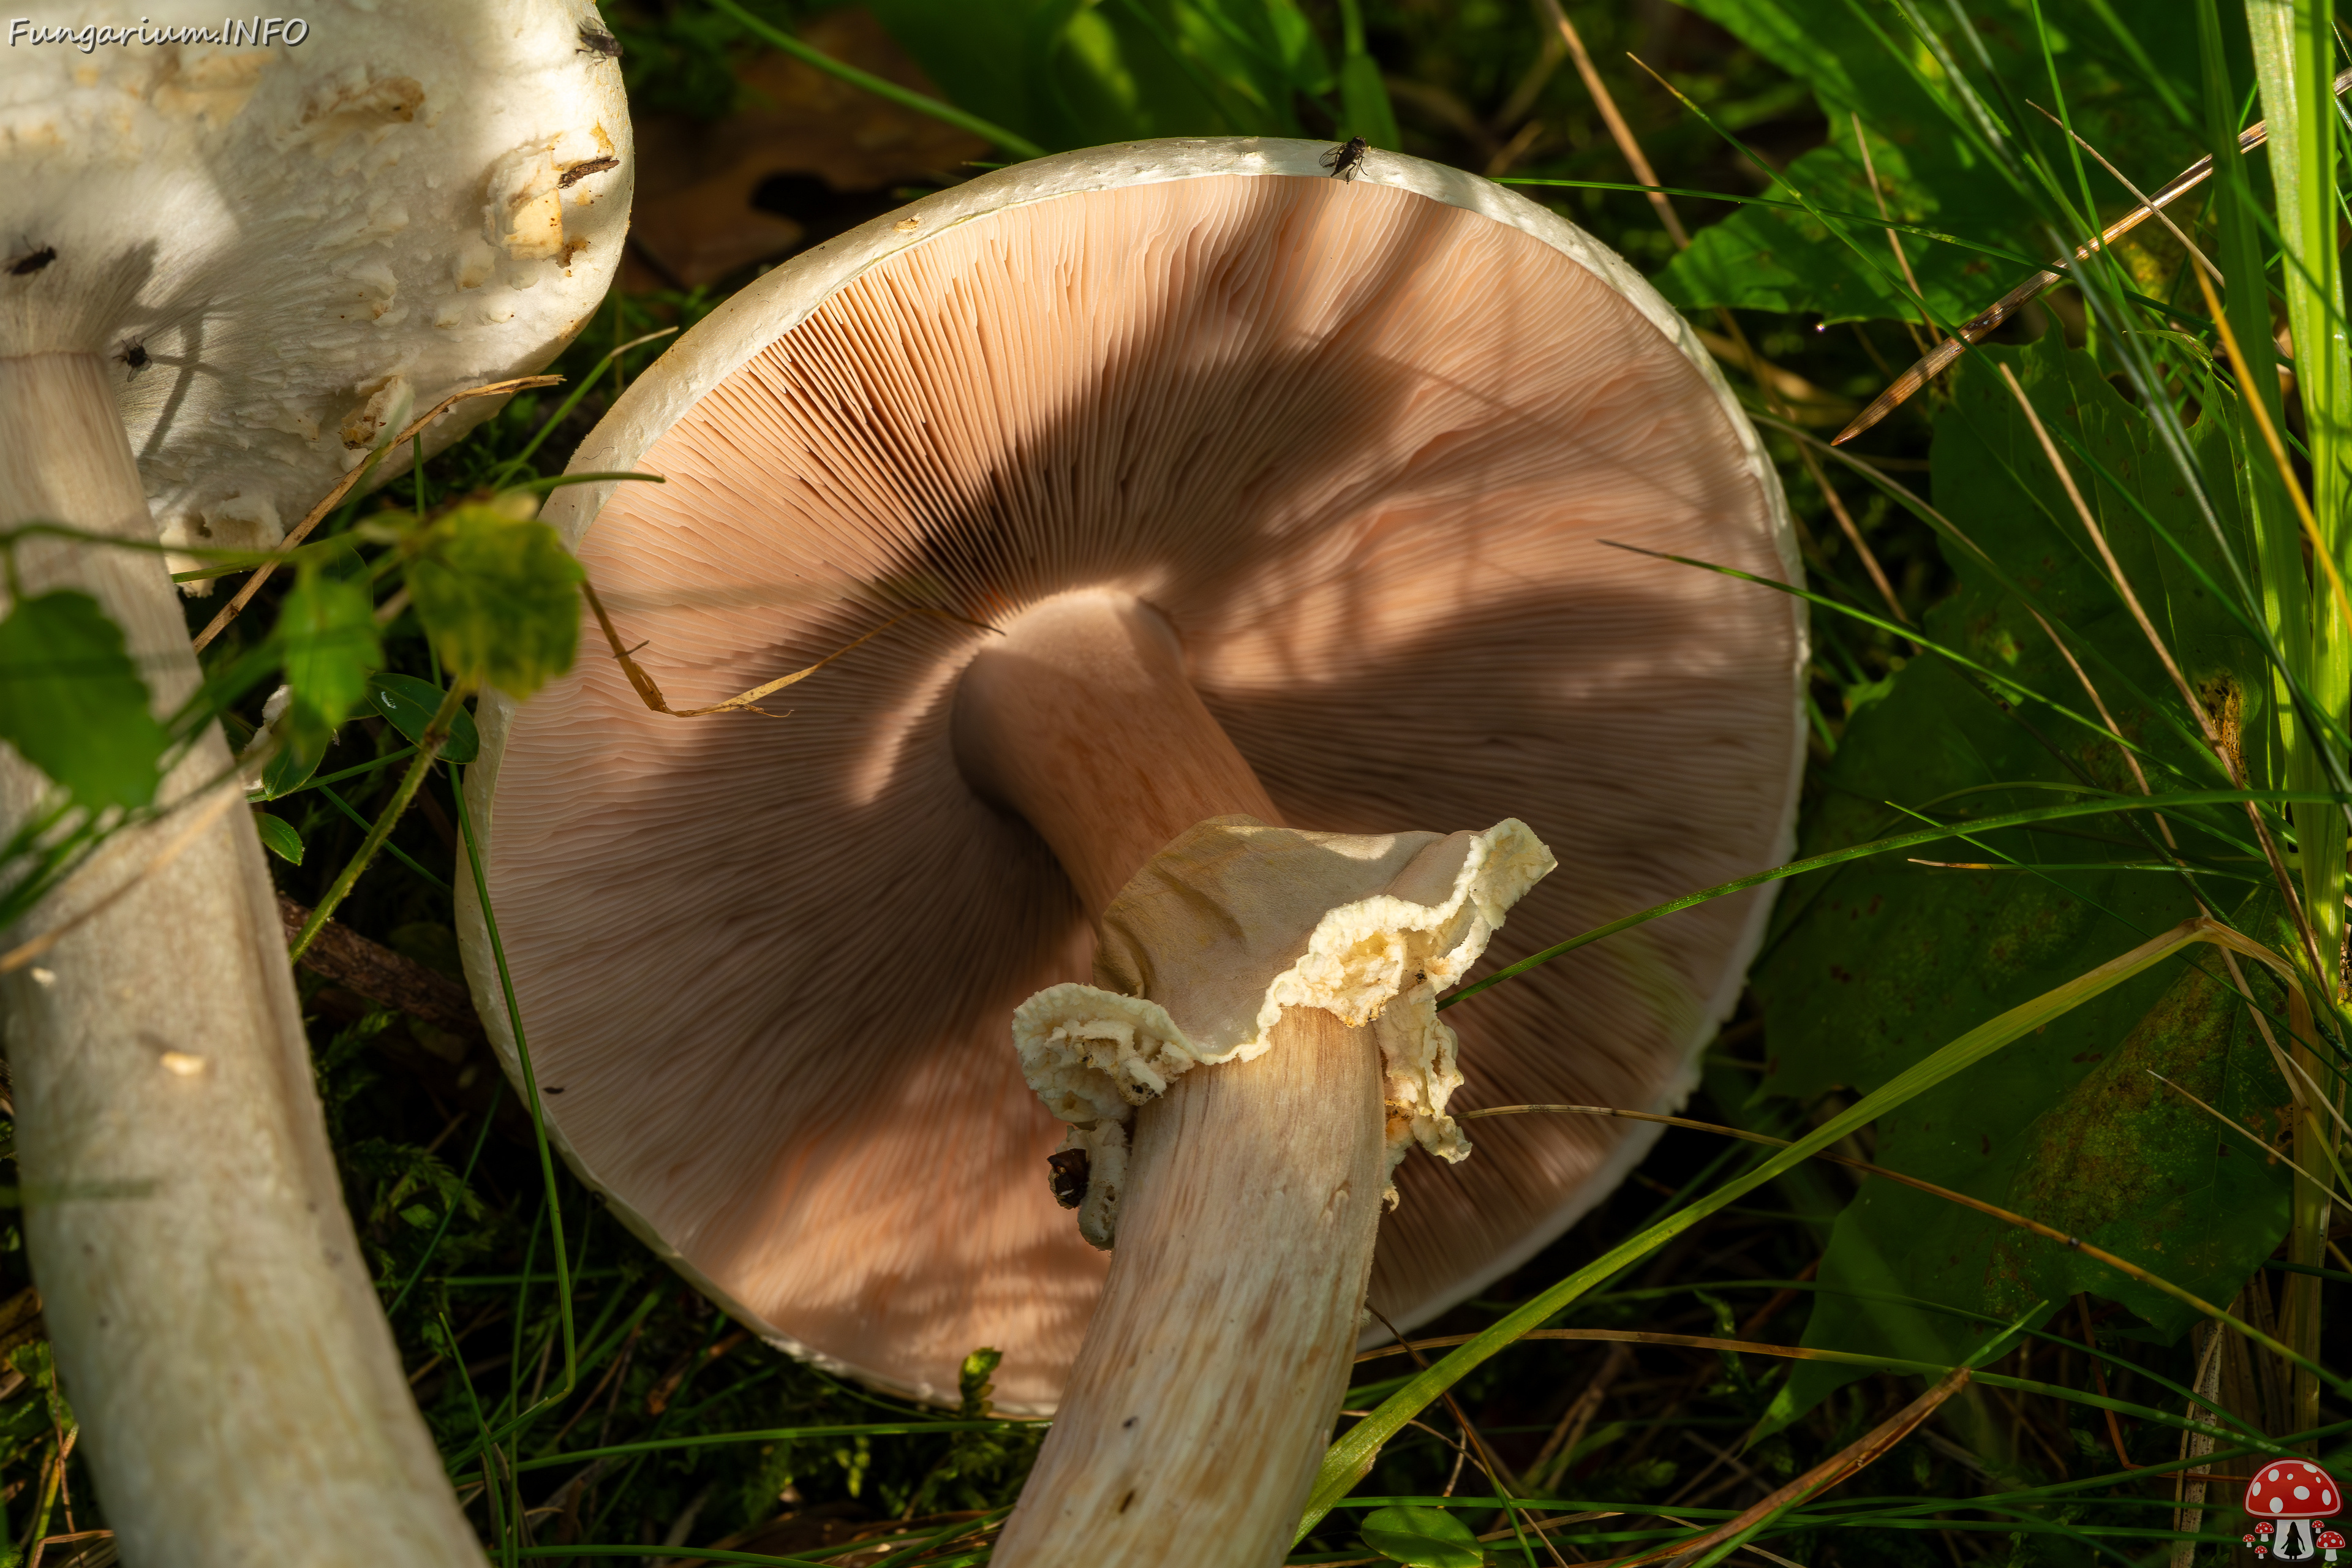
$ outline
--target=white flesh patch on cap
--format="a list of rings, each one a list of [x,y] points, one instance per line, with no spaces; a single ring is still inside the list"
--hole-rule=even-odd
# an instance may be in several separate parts
[[[1105,911],[1093,984],[1061,984],[1036,993],[1014,1012],[1013,1038],[1027,1082],[1055,1116],[1076,1128],[1062,1147],[1086,1149],[1094,1163],[1114,1145],[1123,1178],[1126,1121],[1185,1070],[1263,1055],[1284,1007],[1320,1006],[1353,1027],[1372,1024],[1383,1056],[1391,1169],[1414,1143],[1452,1163],[1467,1157],[1470,1144],[1444,1108],[1461,1080],[1453,1033],[1436,1016],[1435,998],[1474,966],[1509,908],[1557,863],[1525,824],[1510,818],[1482,833],[1357,836],[1276,828],[1244,816],[1199,823],[1159,851]],[[1108,1249],[1115,1234],[1118,1179],[1092,1163],[1079,1226],[1090,1244]]]

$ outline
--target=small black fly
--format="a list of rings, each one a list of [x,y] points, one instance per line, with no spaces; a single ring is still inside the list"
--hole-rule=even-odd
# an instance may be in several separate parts
[[[134,340],[128,342],[115,357],[118,362],[127,366],[133,374],[146,367],[150,362],[150,357],[141,342]]]
[[[1086,1197],[1089,1183],[1090,1159],[1084,1149],[1067,1149],[1049,1156],[1048,1163],[1051,1171],[1049,1184],[1056,1204],[1066,1210],[1079,1207]]]
[[[1320,163],[1330,171],[1332,177],[1351,180],[1362,166],[1369,151],[1369,144],[1363,136],[1356,136],[1341,145],[1335,145],[1321,157]]]
[[[54,246],[43,246],[12,261],[5,268],[10,276],[22,277],[39,272],[54,261],[58,254]]]
[[[622,58],[624,48],[618,39],[607,33],[587,25],[581,25],[577,30],[581,47],[574,53],[586,52],[614,59]]]

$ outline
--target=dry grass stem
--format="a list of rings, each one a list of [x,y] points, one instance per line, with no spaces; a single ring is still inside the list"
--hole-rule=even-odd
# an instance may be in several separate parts
[[[2032,404],[2009,366],[2001,365],[1999,373],[2020,407],[2095,546],[2119,596],[2165,669],[2234,788],[2247,788],[2242,769],[2134,592],[2097,521]],[[2257,805],[2248,800],[2244,807],[2286,905],[2315,976],[2329,974],[2330,967],[2321,963],[2316,942],[2293,879]]]
[[[1662,184],[1595,68],[1580,36],[1557,0],[1540,0],[1547,16],[1568,49],[1613,141],[1640,184],[1654,188]],[[1688,247],[1690,237],[1671,202],[1662,190],[1652,189],[1644,193],[1677,249]]]
[[[1694,1541],[1671,1543],[1611,1561],[1600,1568],[1629,1568],[1666,1558],[1676,1568],[1696,1562],[1712,1548],[1739,1536],[1776,1514],[1847,1479],[1889,1452],[1970,1381],[1969,1368],[1958,1368],[1859,1440]]]
[[[1857,112],[1853,117],[1854,137],[1868,183],[1881,218],[1891,223],[1891,215],[1874,168],[1874,163],[1861,118]],[[1885,232],[1893,254],[1913,295],[1924,300],[1924,293],[1896,230],[1889,226]],[[1906,331],[1911,333],[1916,349],[1922,353],[1941,338],[1932,321],[1923,313],[1921,319],[1928,336],[1927,342],[1922,342],[1907,319],[1905,322]]]
[[[498,395],[561,383],[561,375],[534,375],[509,379],[460,390],[444,398],[426,413],[412,421],[395,438],[372,451],[369,458],[346,475],[279,543],[279,550],[289,550],[298,545],[343,500],[347,494],[391,452],[421,434],[424,428],[459,402],[480,396]],[[252,600],[274,570],[275,563],[260,565],[234,596],[194,640],[194,647],[199,653],[216,638]]]
[[[1901,375],[1832,441],[1840,445],[1869,430],[2005,321],[2011,313],[2063,278],[2065,268],[2098,251],[2209,178],[2213,162],[2208,154],[2158,190],[2148,201],[2109,225],[2095,241],[2075,247],[2072,258],[2033,274],[1995,303],[1963,324],[1948,338]],[[2255,123],[2239,135],[2238,151],[2242,154],[2262,145],[2267,138],[2267,121]],[[2352,82],[2352,69],[2338,75],[2334,89],[2340,96]]]
[[[2223,279],[2220,270],[2185,232],[2180,229],[2161,207],[2158,206],[2094,146],[2049,110],[2028,100],[2029,105],[2063,131],[2084,152],[2089,153],[2142,207],[2146,208],[2183,247],[2186,253],[2217,283]]]
[[[671,708],[656,681],[632,657],[637,648],[625,648],[612,619],[593,586],[583,580],[581,588],[608,643],[614,659],[620,664],[628,681],[649,710],[682,719],[730,711],[751,711],[776,718],[756,705],[761,700],[806,679],[870,640],[911,617],[931,616],[993,632],[994,627],[944,610],[919,607],[900,613],[811,665],[715,704],[682,710]]]

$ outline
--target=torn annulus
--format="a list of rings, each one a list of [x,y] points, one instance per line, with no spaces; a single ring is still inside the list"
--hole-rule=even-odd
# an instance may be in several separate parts
[[[1297,831],[1232,815],[1202,821],[1160,851],[1118,894],[1103,916],[1093,984],[1065,983],[1038,991],[1015,1012],[1012,1029],[1025,1079],[1053,1115],[1069,1126],[1051,1170],[1058,1200],[1077,1210],[1081,1234],[1098,1249],[1113,1247],[1133,1113],[1191,1068],[1253,1059],[1266,1052],[1284,1007],[1321,1007],[1352,1028],[1371,1025],[1382,1058],[1389,1172],[1416,1145],[1452,1163],[1468,1157],[1472,1145],[1444,1108],[1461,1082],[1454,1033],[1437,1016],[1436,999],[1475,963],[1513,903],[1557,865],[1550,852],[1516,818],[1478,833],[1362,836]],[[1384,1201],[1399,1202],[1392,1181]]]

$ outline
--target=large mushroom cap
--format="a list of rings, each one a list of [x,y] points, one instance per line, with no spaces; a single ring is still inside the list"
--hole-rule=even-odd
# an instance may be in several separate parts
[[[173,542],[236,549],[268,547],[365,453],[404,408],[547,363],[592,315],[619,262],[631,192],[629,126],[617,61],[582,44],[583,29],[603,37],[593,0],[441,0],[339,8],[312,23],[228,17],[207,0],[157,0],[139,9],[74,5],[31,19],[38,31],[126,28],[129,43],[17,39],[0,75],[0,356],[62,351],[104,356],[159,529]],[[436,448],[494,410],[481,400],[454,409],[425,437]],[[175,41],[180,28],[245,30],[211,43]]]
[[[665,474],[667,484],[573,488],[549,509],[674,707],[709,703],[823,657],[912,605],[995,622],[1063,593],[1127,594],[1165,616],[1200,695],[1292,825],[1353,834],[1525,820],[1561,865],[1513,911],[1491,963],[1784,856],[1799,763],[1802,616],[1789,597],[1604,546],[1609,539],[1793,578],[1779,489],[1752,433],[1682,322],[1623,263],[1549,212],[1479,179],[1381,153],[1351,183],[1323,177],[1320,143],[1254,140],[1143,143],[1066,155],[989,175],[834,241],[770,275],[694,330],[614,409],[574,466]],[[959,674],[987,634],[936,618],[903,622],[787,694],[790,717],[668,718],[646,710],[611,659],[594,655],[521,710],[494,699],[468,790],[489,830],[488,884],[552,1125],[582,1175],[743,1320],[796,1352],[919,1396],[953,1399],[957,1362],[980,1344],[1005,1351],[995,1383],[1006,1408],[1051,1407],[1104,1272],[1047,1187],[1059,1131],[1024,1084],[1008,1023],[1024,996],[1088,974],[1094,938],[1061,869],[1033,830],[981,801],[956,769],[948,725]],[[1656,1109],[1686,1092],[1691,1056],[1734,998],[1764,911],[1751,898],[1715,902],[1575,954],[1454,1010],[1467,1080],[1455,1106],[1566,1100]],[[1394,1321],[1420,1321],[1520,1262],[1588,1208],[1646,1144],[1612,1123],[1528,1117],[1482,1122],[1467,1163],[1408,1160],[1381,1238],[1371,1297]],[[482,995],[498,995],[478,910],[467,911],[468,962]]]

